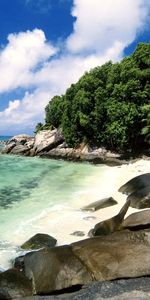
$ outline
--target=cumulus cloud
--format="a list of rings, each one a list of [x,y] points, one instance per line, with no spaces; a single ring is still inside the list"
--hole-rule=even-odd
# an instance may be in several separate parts
[[[37,68],[39,64],[46,61],[51,56],[55,54],[57,50],[49,43],[46,43],[46,39],[43,31],[38,29],[32,30],[34,31],[21,32],[18,34],[10,34],[8,37],[8,43],[6,47],[0,51],[0,71],[3,76],[1,76],[0,85],[0,92],[10,91],[12,89],[14,90],[15,88],[27,86],[32,84],[32,76],[34,68]]]
[[[71,83],[76,82],[85,71],[102,64],[109,60],[117,61],[123,57],[124,48],[134,41],[139,31],[143,29],[147,22],[148,11],[150,4],[144,0],[127,0],[123,1],[119,0],[74,0],[72,15],[76,17],[73,32],[58,50],[52,44],[47,42],[43,31],[38,29],[17,34],[12,34],[8,36],[8,44],[0,53],[0,68],[2,76],[0,83],[0,92],[8,92],[17,88],[26,88],[26,92],[23,99],[12,99],[6,109],[0,113],[0,129],[10,130],[10,126],[16,134],[17,130],[22,131],[33,128],[38,121],[42,121],[44,114],[44,108],[48,101],[56,94],[62,94]],[[33,92],[28,92],[32,86]]]
[[[67,43],[68,50],[74,53],[98,52],[99,53],[107,51],[108,48],[113,46],[117,42],[121,43],[123,47],[126,46],[134,40],[139,29],[144,25],[147,14],[147,7],[149,4],[142,0],[127,0],[123,1],[117,0],[107,0],[103,1],[99,0],[75,0],[73,9],[72,14],[76,19],[74,26],[74,30],[70,37],[68,38]]]

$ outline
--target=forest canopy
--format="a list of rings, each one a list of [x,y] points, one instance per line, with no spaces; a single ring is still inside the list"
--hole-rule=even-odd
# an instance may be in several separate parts
[[[49,102],[45,109],[45,125],[37,124],[36,130],[40,130],[46,128],[61,128],[68,146],[74,147],[78,145],[83,141],[96,146],[103,146],[109,149],[113,149],[119,151],[125,151],[129,149],[134,152],[138,147],[141,148],[145,143],[150,141],[150,43],[140,43],[133,54],[124,58],[121,62],[113,63],[110,61],[87,72],[82,76],[76,84],[72,84],[67,90],[64,96],[54,96]]]

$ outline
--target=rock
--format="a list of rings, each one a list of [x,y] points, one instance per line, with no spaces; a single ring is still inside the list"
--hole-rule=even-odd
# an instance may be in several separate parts
[[[13,137],[9,140],[7,141],[5,146],[3,150],[2,149],[2,153],[20,154],[23,155],[29,155],[30,152],[28,151],[33,147],[34,139],[34,138],[30,136],[25,134],[21,134]]]
[[[145,228],[149,228],[150,226],[150,211],[149,209],[147,210],[142,211],[135,213],[134,213],[130,215],[124,220],[122,224],[122,228],[127,229],[125,228],[132,230],[140,230]]]
[[[85,233],[82,231],[76,231],[72,233],[71,234],[71,235],[78,236],[85,236]]]
[[[102,281],[107,280],[112,280],[114,279],[136,277],[148,275],[150,274],[149,252],[150,242],[150,231],[121,231],[112,234],[108,236],[102,236],[84,240],[72,244],[72,250],[76,257],[85,265],[87,269],[92,275],[93,279]]]
[[[13,263],[13,267],[21,271],[24,269],[24,255],[21,256],[17,257],[16,257]]]
[[[21,134],[19,135],[14,136],[9,140],[8,140],[7,144],[9,144],[13,142],[15,142],[15,144],[18,144],[16,143],[21,144],[23,145],[32,138],[30,135],[25,134]]]
[[[94,211],[107,207],[114,205],[118,204],[116,203],[118,202],[111,197],[107,197],[109,198],[105,198],[94,202],[82,208],[82,210],[90,211]]]
[[[90,230],[88,234],[91,238],[93,236],[106,235],[110,234],[121,229],[122,222],[127,211],[130,205],[130,201],[126,201],[126,202],[118,214],[111,218],[98,223],[95,225],[94,229]]]
[[[93,220],[97,218],[94,216],[88,216],[83,218],[84,220],[88,220],[93,219]]]
[[[56,129],[52,130],[44,130],[37,133],[35,137],[34,148],[34,150],[35,154],[39,154],[41,152],[48,151],[56,147],[64,141],[64,139],[62,134],[60,130]]]
[[[19,144],[21,145],[16,145],[16,146],[12,148],[11,153],[12,154],[16,154],[17,155],[21,154],[22,155],[28,155],[29,153],[29,148],[25,145]]]
[[[149,182],[149,186],[147,186],[141,189],[136,189],[138,190],[130,194],[126,199],[130,201],[130,205],[131,207],[139,209],[150,208],[150,184]]]
[[[150,242],[150,230],[143,230],[139,231],[121,231],[108,236],[96,237],[73,243],[69,246],[64,246],[47,249],[43,249],[35,252],[31,252],[25,255],[25,273],[28,278],[32,279],[34,291],[34,294],[44,294],[46,295],[53,292],[74,286],[78,286],[89,283],[90,281],[97,280],[103,281],[108,280],[112,280],[124,278],[131,278],[135,277],[146,276],[150,274],[149,254]]]
[[[139,175],[133,178],[127,182],[122,186],[120,187],[118,191],[129,195],[130,194],[137,191],[138,190],[142,189],[150,185],[150,173],[144,173],[146,174]]]
[[[37,233],[39,234],[37,234],[32,237],[27,241],[23,244],[22,243],[21,248],[26,250],[31,249],[39,249],[45,247],[50,247],[50,248],[55,246],[57,242],[57,240],[51,236],[47,234]]]
[[[10,269],[2,273],[0,273],[0,299],[16,299],[20,298],[22,299],[23,297],[32,295],[32,288],[30,280],[24,276],[25,275],[15,269]]]
[[[33,286],[34,294],[48,294],[52,292],[57,290],[61,290],[67,288],[71,286],[82,285],[92,280],[92,276],[91,276],[86,268],[78,258],[73,254],[70,246],[62,246],[49,249],[44,249],[26,254],[24,259],[25,271],[26,276],[34,282]]]
[[[12,141],[11,143],[7,144],[4,145],[6,146],[2,149],[2,153],[5,154],[6,152],[6,154],[10,153],[13,148],[15,147],[16,143]]]
[[[87,285],[83,286],[83,288],[78,291],[69,293],[65,293],[60,295],[38,296],[30,297],[25,297],[24,300],[60,300],[58,299],[63,300],[61,299],[68,300],[118,300],[136,300],[149,300],[150,298],[150,278],[148,277],[141,277],[139,278],[125,279],[110,281],[106,281],[100,282],[102,281],[93,282]]]

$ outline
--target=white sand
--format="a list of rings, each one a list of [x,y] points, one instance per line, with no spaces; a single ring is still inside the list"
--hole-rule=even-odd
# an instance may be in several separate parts
[[[138,175],[145,173],[150,172],[150,160],[139,160],[131,164],[124,165],[117,167],[106,167],[105,171],[102,175],[101,167],[96,166],[95,175],[88,178],[87,186],[90,186],[82,192],[76,195],[72,202],[71,207],[67,205],[62,207],[56,207],[48,213],[47,212],[36,221],[32,223],[32,229],[30,232],[30,237],[36,232],[44,232],[52,235],[57,238],[59,245],[76,241],[87,238],[87,234],[89,230],[95,226],[95,224],[99,222],[109,218],[117,214],[122,206],[124,205],[126,199],[126,195],[118,192],[119,187],[124,184],[129,180]],[[109,196],[112,196],[116,201],[117,199],[118,204],[110,207],[101,209],[95,212],[88,212],[80,210],[82,207],[91,203]],[[70,234],[76,231],[83,231],[86,235],[83,237],[78,237]],[[139,210],[131,208],[130,207],[126,215],[128,215]]]

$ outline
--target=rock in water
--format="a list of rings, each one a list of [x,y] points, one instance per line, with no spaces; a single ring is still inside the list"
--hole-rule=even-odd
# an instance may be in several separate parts
[[[95,225],[94,229],[90,230],[88,234],[90,237],[102,235],[107,235],[119,230],[120,230],[122,222],[127,211],[130,205],[130,201],[126,201],[126,202],[117,215],[111,218],[98,223]]]
[[[29,249],[39,249],[45,247],[54,247],[56,245],[57,241],[56,239],[47,234],[46,234],[39,233],[37,234],[32,237],[22,245],[21,244],[21,248],[26,250]]]
[[[91,211],[96,211],[103,208],[115,205],[117,204],[117,201],[111,197],[107,197],[109,198],[105,198],[94,202],[82,208],[82,210]]]
[[[130,194],[126,199],[130,201],[130,205],[131,207],[139,209],[150,208],[150,184],[149,182],[149,186],[147,186],[141,189],[136,189],[138,190]]]
[[[146,173],[135,177],[127,182],[122,186],[120,187],[118,191],[126,194],[130,194],[136,191],[144,188],[150,185],[150,173]]]

